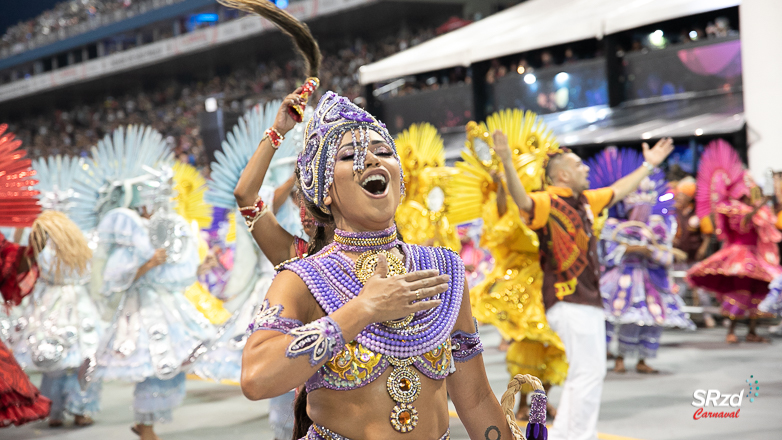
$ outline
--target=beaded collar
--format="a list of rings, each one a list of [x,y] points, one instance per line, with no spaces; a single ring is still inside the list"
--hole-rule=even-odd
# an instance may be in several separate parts
[[[384,230],[368,232],[351,232],[339,229],[335,229],[334,234],[334,240],[337,250],[344,252],[352,252],[361,253],[369,251],[389,250],[401,243],[397,239],[397,231],[395,225]]]
[[[437,269],[442,273],[450,275],[448,290],[436,297],[443,302],[435,308],[415,313],[411,321],[405,326],[392,327],[381,323],[373,323],[360,332],[355,339],[359,343],[373,352],[400,358],[407,358],[424,354],[432,350],[447,340],[451,333],[459,312],[464,289],[464,273],[463,262],[456,253],[444,248],[435,248],[410,245],[400,242],[401,250],[405,257],[404,265],[407,272],[430,269]],[[333,313],[359,294],[364,285],[354,270],[354,262],[339,250],[337,243],[332,243],[315,255],[285,264],[283,268],[294,272],[303,280],[316,300],[327,314]]]

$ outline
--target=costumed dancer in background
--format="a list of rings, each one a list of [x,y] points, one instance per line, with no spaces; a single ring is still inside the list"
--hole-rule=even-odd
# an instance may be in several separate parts
[[[174,188],[174,209],[192,228],[198,244],[199,259],[200,263],[198,273],[202,273],[202,266],[210,264],[206,261],[209,254],[209,245],[201,236],[199,231],[207,228],[213,224],[213,207],[205,202],[206,181],[195,167],[181,162],[176,162],[172,167]],[[209,288],[198,280],[185,290],[185,296],[213,325],[223,324],[232,314],[225,309],[222,301],[210,293]]]
[[[253,239],[253,233],[259,242],[271,239],[272,229],[259,229],[263,225],[247,222],[240,213],[236,226],[236,244],[234,265],[224,293],[236,297],[229,302],[235,304],[236,310],[230,320],[218,330],[218,336],[208,349],[194,364],[193,372],[202,377],[217,381],[230,381],[239,383],[241,374],[241,356],[248,336],[247,328],[262,305],[274,273],[273,266]],[[234,190],[245,167],[251,157],[268,139],[264,132],[273,126],[281,101],[272,101],[263,108],[256,106],[243,117],[223,145],[223,150],[216,155],[207,197],[215,206],[233,210],[238,209]],[[303,125],[292,130],[278,147],[269,172],[263,172],[261,178],[263,183],[255,193],[258,200],[271,207],[266,214],[258,212],[254,219],[257,223],[264,216],[274,217],[277,226],[288,236],[304,236],[299,206],[290,200],[296,156],[303,145]],[[292,391],[270,400],[270,421],[277,440],[290,439],[293,431],[293,400],[296,394]]]
[[[624,360],[627,356],[638,355],[636,370],[640,373],[658,373],[644,361],[656,356],[663,327],[676,327],[694,330],[695,326],[682,311],[683,303],[680,297],[671,291],[669,272],[674,260],[672,244],[677,225],[673,210],[673,194],[668,192],[668,186],[662,171],[658,170],[642,180],[638,188],[613,207],[600,236],[599,250],[606,271],[601,275],[600,286],[609,335],[606,341],[610,341],[614,328],[618,333],[618,352],[614,372],[622,373],[626,372]],[[589,179],[591,187],[606,187],[638,169],[644,162],[643,155],[633,150],[609,147],[587,162],[590,168]]]
[[[454,179],[454,191],[459,199],[452,201],[459,213],[466,212],[470,208],[483,218],[482,247],[491,251],[495,262],[493,270],[486,274],[486,279],[470,290],[473,313],[479,321],[496,326],[505,341],[511,341],[506,354],[507,368],[512,377],[518,374],[530,374],[540,378],[547,390],[553,385],[561,385],[567,375],[568,368],[564,345],[547,321],[541,291],[543,276],[538,255],[539,241],[537,235],[522,221],[518,209],[506,191],[498,158],[492,154],[490,133],[498,130],[507,134],[513,157],[513,166],[523,178],[523,183],[527,191],[539,190],[543,184],[544,161],[548,152],[559,148],[556,139],[534,113],[517,110],[506,110],[490,116],[485,123],[467,125],[468,148],[462,151],[463,161],[456,164],[461,174]],[[529,420],[526,388],[522,393],[516,415],[518,420]],[[549,417],[555,417],[556,411],[550,404],[547,410]]]
[[[457,232],[456,224],[451,221],[451,202],[458,196],[451,192],[450,181],[459,172],[454,168],[446,167],[443,140],[435,127],[430,124],[424,123],[412,125],[396,137],[396,143],[405,179],[405,197],[397,210],[395,218],[398,230],[406,243],[433,246],[443,246],[457,252],[461,251],[461,241]]]
[[[749,331],[746,337],[746,342],[769,342],[757,334],[758,306],[769,292],[769,283],[782,272],[779,262],[779,251],[777,245],[782,239],[782,235],[778,229],[778,220],[767,205],[758,187],[744,168],[735,150],[724,140],[716,140],[709,144],[700,159],[696,200],[696,212],[702,218],[713,217],[714,232],[724,243],[722,249],[688,270],[687,279],[690,284],[713,292],[721,303],[722,313],[731,320],[726,339],[727,343],[738,343],[735,328],[738,319],[749,318]]]
[[[636,190],[642,180],[652,174],[673,150],[671,139],[663,139],[652,148],[643,144],[645,162],[635,171],[606,188],[589,190],[589,169],[578,156],[567,150],[553,151],[544,170],[549,184],[545,191],[527,193],[520,179],[506,135],[496,130],[493,134],[494,148],[504,166],[508,190],[531,229],[538,234],[540,244],[540,263],[544,274],[542,291],[548,322],[564,343],[569,366],[557,415],[551,433],[552,440],[569,439],[596,439],[603,381],[606,373],[606,351],[605,320],[599,286],[600,277],[596,238],[593,233],[593,220],[606,208],[619,202]]]
[[[674,270],[687,272],[692,266],[706,257],[713,239],[713,227],[708,216],[702,220],[696,215],[694,200],[696,189],[696,182],[694,178],[688,176],[677,183],[675,189],[674,205],[678,225],[673,243],[674,248],[686,253],[686,260],[674,262]],[[714,317],[705,308],[711,305],[711,296],[703,289],[694,287],[692,294],[694,304],[704,308],[703,317],[705,326],[712,329],[716,324]],[[683,276],[677,283],[680,297],[685,290],[690,288]]]
[[[214,334],[214,328],[183,295],[183,291],[195,281],[199,259],[197,245],[192,228],[171,206],[172,154],[159,133],[149,127],[132,126],[118,129],[98,143],[86,165],[86,177],[73,186],[80,194],[77,209],[91,209],[100,241],[93,260],[93,286],[113,304],[119,295],[119,303],[109,328],[101,341],[96,357],[85,370],[85,381],[95,377],[105,380],[121,380],[135,383],[133,407],[135,424],[132,428],[144,440],[158,439],[153,429],[154,423],[170,421],[173,409],[181,403],[185,394],[185,366]]]
[[[0,226],[19,228],[30,226],[41,211],[36,198],[39,192],[32,188],[38,182],[31,178],[36,174],[31,168],[31,159],[25,159],[26,151],[19,149],[22,141],[14,139],[15,135],[7,130],[7,124],[0,124]],[[0,340],[0,427],[15,426],[46,418],[50,411],[51,401],[40,394],[16,361],[11,351]],[[38,274],[32,247],[23,247],[9,241],[0,232],[0,292],[5,307],[19,305],[22,299],[32,291]]]
[[[38,219],[31,234],[33,238],[38,235],[46,238],[45,245],[44,249],[37,254],[40,275],[30,299],[23,311],[24,325],[17,325],[16,343],[12,347],[19,363],[28,372],[41,372],[43,377],[40,389],[42,394],[52,400],[52,409],[49,421],[51,427],[63,426],[65,413],[73,415],[75,426],[87,426],[93,423],[91,416],[100,409],[101,380],[95,380],[83,391],[76,375],[84,360],[95,356],[100,339],[106,327],[101,310],[89,292],[91,250],[84,234],[90,223],[87,218],[82,218],[83,211],[74,209],[72,184],[83,171],[78,159],[73,157],[51,156],[47,159],[41,158],[34,162],[43,213]]]

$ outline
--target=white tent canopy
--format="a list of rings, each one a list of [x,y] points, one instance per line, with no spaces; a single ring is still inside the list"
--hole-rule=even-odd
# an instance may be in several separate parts
[[[492,16],[379,61],[360,68],[360,80],[363,85],[420,73],[458,66],[468,66],[473,63],[499,57],[602,36],[668,20],[739,5],[742,0],[529,0]]]

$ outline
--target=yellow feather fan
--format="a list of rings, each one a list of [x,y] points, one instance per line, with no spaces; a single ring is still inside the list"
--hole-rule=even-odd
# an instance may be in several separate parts
[[[396,221],[401,234],[408,243],[423,245],[445,246],[459,252],[461,246],[454,223],[449,218],[450,213],[448,201],[455,198],[450,186],[451,178],[459,171],[445,166],[445,160],[443,140],[434,126],[427,123],[413,125],[398,136],[396,140],[397,149],[404,174],[406,193],[405,198],[397,210]]]
[[[493,150],[493,140],[491,134],[496,130],[502,131],[507,137],[513,156],[514,165],[526,190],[531,192],[542,189],[544,185],[545,165],[549,153],[557,151],[560,147],[553,134],[536,114],[530,111],[524,112],[518,109],[508,109],[493,114],[483,123],[469,122],[466,128],[467,134],[466,148],[462,152],[462,161],[455,164],[461,173],[453,179],[452,184],[458,197],[452,204],[450,219],[457,223],[472,221],[481,217],[483,213],[483,206],[498,189],[492,175],[502,172],[502,166]]]
[[[173,166],[174,176],[174,189],[177,195],[174,197],[175,205],[175,211],[190,223],[195,220],[200,228],[206,228],[210,226],[213,218],[213,207],[204,201],[204,194],[207,188],[206,181],[201,175],[196,168],[190,165],[178,162]]]

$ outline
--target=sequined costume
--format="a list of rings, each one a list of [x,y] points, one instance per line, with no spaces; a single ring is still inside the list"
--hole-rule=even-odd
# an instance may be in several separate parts
[[[455,371],[454,362],[465,362],[480,354],[483,349],[477,335],[452,330],[460,309],[464,280],[463,264],[457,254],[444,248],[430,248],[405,244],[394,240],[362,254],[363,258],[376,258],[378,252],[385,252],[394,273],[402,273],[433,268],[451,276],[448,291],[440,295],[442,305],[412,315],[400,322],[370,324],[353,341],[337,343],[333,356],[306,383],[306,392],[313,392],[321,388],[342,391],[348,391],[363,387],[377,380],[388,369],[393,370],[387,381],[388,394],[396,404],[391,415],[391,423],[395,430],[403,433],[412,431],[418,423],[418,413],[414,404],[421,390],[420,373],[433,380],[442,380]],[[315,299],[327,314],[332,313],[356,296],[368,274],[361,258],[355,265],[343,252],[354,249],[336,241],[315,255],[283,264],[283,270],[291,270],[304,281]],[[266,302],[250,327],[250,331],[269,330],[290,334],[303,327],[303,322],[280,316],[284,309],[279,305],[271,306]],[[313,425],[307,438],[344,438],[321,426]],[[400,248],[404,257],[403,263],[387,251],[394,247]],[[395,227],[378,233],[396,237]],[[351,234],[344,231],[334,231],[337,236]]]
[[[26,423],[45,418],[50,414],[51,401],[39,393],[17,362],[12,353],[1,340],[0,343],[0,428],[12,425],[18,426]],[[28,294],[33,284],[29,283],[30,279],[35,280],[35,270],[20,274],[16,273],[20,260],[25,253],[25,249],[6,240],[4,236],[0,233],[0,252],[2,267],[0,274],[0,291],[3,295],[4,302],[12,298],[11,294],[15,295]]]
[[[78,382],[77,373],[85,358],[95,357],[99,341],[106,327],[98,306],[89,294],[88,285],[90,278],[90,272],[81,275],[72,270],[61,277],[56,277],[51,262],[54,256],[48,245],[38,259],[41,275],[22,314],[25,326],[16,325],[18,334],[13,338],[16,342],[12,347],[19,363],[27,372],[43,372],[43,379],[40,387],[41,393],[53,401],[51,416],[52,420],[63,420],[64,411],[72,415],[89,416],[99,411],[102,382],[96,379],[83,391]]]
[[[98,246],[93,261],[93,286],[115,311],[110,325],[100,343],[96,356],[81,378],[88,383],[95,378],[135,382],[133,409],[135,422],[147,425],[171,420],[171,410],[182,401],[185,393],[184,380],[186,365],[205,342],[214,338],[214,328],[183,295],[184,290],[195,282],[199,258],[195,233],[186,220],[172,210],[172,154],[160,134],[148,127],[131,126],[126,129],[119,129],[99,143],[91,158],[84,163],[86,176],[74,185],[80,195],[77,203],[83,204],[97,223]],[[153,257],[158,248],[166,250],[166,261],[142,273],[138,271]],[[148,218],[142,217],[134,209],[146,214]]]
[[[782,315],[782,275],[775,278],[769,285],[769,292],[765,299],[758,305],[758,309],[762,312],[778,315]]]
[[[226,308],[233,311],[231,318],[218,329],[218,336],[193,365],[193,373],[208,380],[239,382],[241,374],[241,362],[242,352],[247,338],[246,329],[261,306],[274,274],[274,267],[263,254],[251,235],[241,215],[233,216],[236,237],[235,254],[240,257],[235,259],[224,293],[228,298]],[[280,101],[271,101],[264,107],[257,106],[247,112],[234,129],[213,164],[213,179],[209,183],[206,200],[218,207],[234,210],[238,208],[232,192],[244,168],[263,137],[264,130],[273,124]],[[274,190],[293,175],[294,158],[300,148],[304,127],[298,127],[291,132],[275,154],[275,160],[271,165],[259,194],[264,202],[270,205],[274,204]],[[294,236],[304,236],[298,209],[290,200],[286,200],[275,215],[279,224]]]
[[[62,421],[65,413],[81,416],[90,416],[100,409],[101,380],[95,380],[82,390],[78,382],[77,373],[84,360],[95,356],[98,345],[106,326],[100,306],[91,296],[88,288],[91,277],[89,266],[82,272],[72,269],[63,269],[58,272],[54,243],[48,243],[38,258],[40,276],[29,300],[20,315],[25,318],[18,321],[12,347],[18,362],[28,372],[35,371],[44,374],[40,388],[42,394],[52,400],[51,420]],[[71,185],[83,170],[75,157],[52,156],[36,160],[33,165],[39,180],[38,188],[41,192],[41,204],[45,210],[61,212],[73,220],[78,225],[86,225],[79,212],[73,210]],[[79,237],[84,251],[90,253],[85,238]]]
[[[212,224],[212,213],[213,207],[204,201],[204,194],[206,190],[206,181],[196,168],[187,164],[178,162],[172,167],[174,184],[175,200],[174,211],[195,228],[204,229]],[[212,295],[206,287],[198,280],[185,290],[185,297],[213,324],[223,324],[231,315],[224,307],[222,301]],[[202,265],[208,254],[208,245],[200,235],[195,235],[198,242],[199,259]]]
[[[777,219],[766,205],[758,208],[759,190],[742,166],[737,154],[725,141],[714,141],[703,154],[698,176],[698,190],[696,197],[698,215],[702,217],[714,216],[715,233],[723,242],[722,248],[716,253],[692,267],[687,274],[688,282],[697,287],[701,287],[715,294],[721,303],[723,315],[733,318],[754,317],[758,315],[758,306],[769,292],[769,283],[782,273],[779,263],[779,253],[777,245],[782,239],[782,235],[777,227]]]
[[[0,226],[21,227],[29,226],[40,212],[40,207],[37,200],[38,191],[32,188],[36,183],[30,160],[25,158],[26,152],[20,149],[21,141],[15,139],[15,134],[6,131],[8,125],[0,123],[0,188],[15,188],[14,191],[0,191]],[[10,350],[0,340],[0,427],[19,425],[48,417],[51,401],[41,395],[18,364]],[[10,241],[0,232],[0,293],[3,305],[17,305],[32,291],[38,273],[35,263],[25,271],[22,267],[24,259],[31,256],[33,250]],[[9,336],[3,331],[5,337]]]
[[[542,186],[542,161],[549,149],[556,149],[558,144],[534,113],[508,110],[490,116],[485,124],[468,126],[468,148],[461,153],[465,162],[456,163],[462,173],[455,179],[460,202],[456,200],[458,212],[468,212],[462,204],[468,200],[481,210],[469,216],[482,216],[484,224],[480,247],[490,250],[494,259],[494,267],[484,280],[470,290],[473,315],[481,322],[494,325],[505,339],[511,341],[506,357],[507,367],[512,376],[518,374],[533,374],[548,384],[561,384],[567,375],[568,367],[563,344],[558,336],[548,325],[541,293],[543,277],[538,255],[539,241],[537,236],[521,219],[518,208],[504,192],[498,193],[490,172],[499,172],[499,163],[487,146],[491,139],[488,134],[498,129],[507,134],[516,167],[528,192]],[[506,212],[500,216],[497,205],[497,197],[507,197]]]
[[[636,354],[642,359],[656,357],[660,336],[664,327],[676,327],[694,330],[695,326],[682,310],[684,303],[678,295],[672,292],[669,273],[673,263],[672,243],[676,233],[677,225],[673,210],[673,194],[669,193],[662,171],[657,171],[642,181],[637,190],[611,209],[611,214],[600,234],[601,263],[606,267],[600,279],[600,287],[606,319],[611,325],[608,330],[618,329],[619,353],[622,357]],[[619,150],[614,147],[609,147],[588,161],[590,185],[596,187],[607,187],[642,166],[644,160],[642,155],[632,150]],[[649,250],[649,256],[627,251],[629,246],[638,246]]]
[[[430,124],[424,123],[413,125],[397,136],[396,143],[405,180],[406,196],[397,209],[395,219],[400,232],[407,243],[425,245],[444,246],[458,252],[461,248],[461,243],[456,229],[456,225],[449,221],[450,202],[456,195],[449,184],[452,177],[459,171],[445,165],[443,141],[436,128]]]
[[[101,292],[105,295],[122,294],[120,304],[97,354],[97,377],[107,380],[120,380],[138,383],[135,394],[134,409],[137,422],[148,424],[171,419],[171,408],[180,404],[184,394],[184,364],[199,345],[215,336],[212,326],[183,295],[183,290],[193,283],[198,262],[198,257],[193,236],[188,236],[179,260],[155,267],[138,279],[134,279],[140,267],[153,256],[155,249],[150,238],[149,222],[130,210],[119,208],[108,213],[98,227],[101,245],[107,249],[105,267]],[[182,231],[190,228],[180,217]]]

